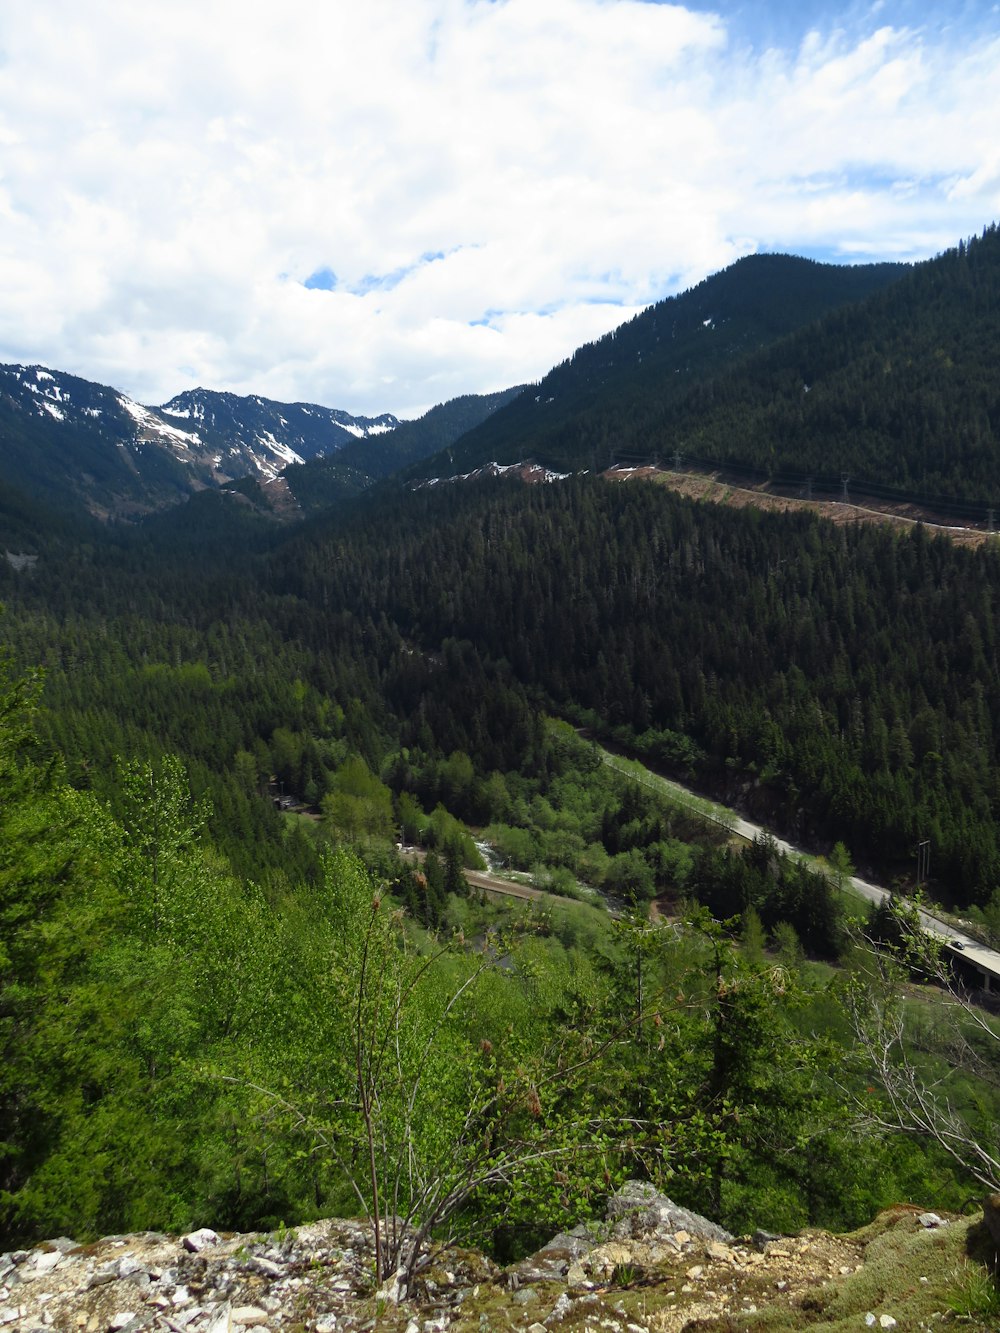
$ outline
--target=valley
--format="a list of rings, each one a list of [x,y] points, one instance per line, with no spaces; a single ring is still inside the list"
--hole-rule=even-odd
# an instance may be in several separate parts
[[[640,1178],[735,1234],[857,1229],[904,1197],[949,1210],[997,1186],[997,1035],[987,1007],[1000,963],[1000,549],[987,530],[995,492],[994,293],[1000,289],[1000,240],[994,229],[925,265],[840,268],[782,256],[755,256],[638,316],[529,386],[451,400],[413,421],[199,390],[152,410],[112,390],[39,367],[4,367],[0,382],[0,577],[4,650],[0,716],[0,1225],[7,1244],[211,1226],[250,1234],[355,1216],[376,1269],[365,1300],[447,1240],[518,1263],[560,1228],[598,1218],[624,1182]],[[856,506],[780,493],[811,466],[818,476],[851,470],[889,498]],[[892,490],[941,497],[942,511],[896,505]],[[486,841],[519,885],[484,868],[476,840]],[[950,506],[975,513],[968,531],[934,523]],[[919,889],[943,914],[913,918],[905,906]],[[703,475],[665,465],[683,455],[717,460]],[[641,445],[661,467],[624,467],[627,445]],[[977,990],[978,1007],[959,1003],[956,978]],[[932,1107],[916,1127],[904,1111]]]

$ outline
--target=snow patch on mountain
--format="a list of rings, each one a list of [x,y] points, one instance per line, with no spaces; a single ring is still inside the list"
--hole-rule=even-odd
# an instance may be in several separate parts
[[[119,404],[134,420],[140,429],[162,437],[186,450],[190,450],[191,445],[202,446],[202,439],[196,434],[183,431],[164,422],[149,409],[124,396],[119,396]]]
[[[494,461],[464,474],[457,474],[450,477],[436,477],[413,482],[412,489],[418,489],[445,484],[473,481],[486,477],[514,476],[529,484],[549,484],[567,479],[572,474],[555,472],[531,461],[524,461],[508,465],[501,465]]]
[[[269,450],[283,461],[284,465],[301,464],[305,460],[289,446],[276,439],[272,432],[265,431],[257,437],[257,442]]]

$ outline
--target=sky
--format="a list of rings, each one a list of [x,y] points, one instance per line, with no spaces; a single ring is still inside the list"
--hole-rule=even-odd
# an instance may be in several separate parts
[[[150,405],[194,386],[325,404],[355,413],[412,416],[453,397],[536,380],[580,345],[751,252],[779,250],[834,262],[926,259],[1000,218],[1000,5],[985,1],[719,0],[323,0],[1,0],[0,38],[0,361],[44,364],[113,386]]]

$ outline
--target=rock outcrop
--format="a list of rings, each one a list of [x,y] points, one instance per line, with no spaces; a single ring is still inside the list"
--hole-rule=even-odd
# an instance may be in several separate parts
[[[452,1248],[428,1257],[405,1300],[392,1277],[376,1292],[371,1234],[362,1222],[329,1220],[270,1235],[220,1235],[206,1227],[177,1238],[154,1233],[112,1237],[84,1246],[64,1237],[0,1256],[0,1333],[244,1333],[363,1333],[375,1329],[398,1333],[477,1333],[510,1328],[535,1333],[581,1330],[614,1333],[677,1333],[683,1330],[744,1328],[742,1319],[775,1306],[805,1311],[830,1301],[827,1285],[848,1283],[864,1264],[866,1238],[808,1231],[796,1237],[735,1238],[706,1219],[681,1208],[646,1184],[631,1181],[609,1204],[605,1222],[585,1224],[557,1236],[533,1256],[503,1271],[478,1252]],[[886,1225],[905,1226],[912,1242],[933,1246],[932,1226],[948,1229],[945,1219],[904,1209]],[[879,1310],[877,1320],[895,1316]]]

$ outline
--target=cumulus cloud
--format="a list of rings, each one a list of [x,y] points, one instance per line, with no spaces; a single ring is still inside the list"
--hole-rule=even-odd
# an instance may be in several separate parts
[[[5,0],[0,56],[0,359],[41,361],[119,386],[152,403],[194,384],[375,412],[415,413],[447,397],[536,378],[581,343],[748,252],[766,247],[849,259],[926,256],[977,230],[1000,214],[999,33],[991,6],[971,5],[951,24],[916,23],[905,0],[822,18],[817,10],[794,36],[749,28],[726,8],[620,0],[338,0],[321,7],[299,0],[171,0],[170,5],[124,6],[117,0]]]

